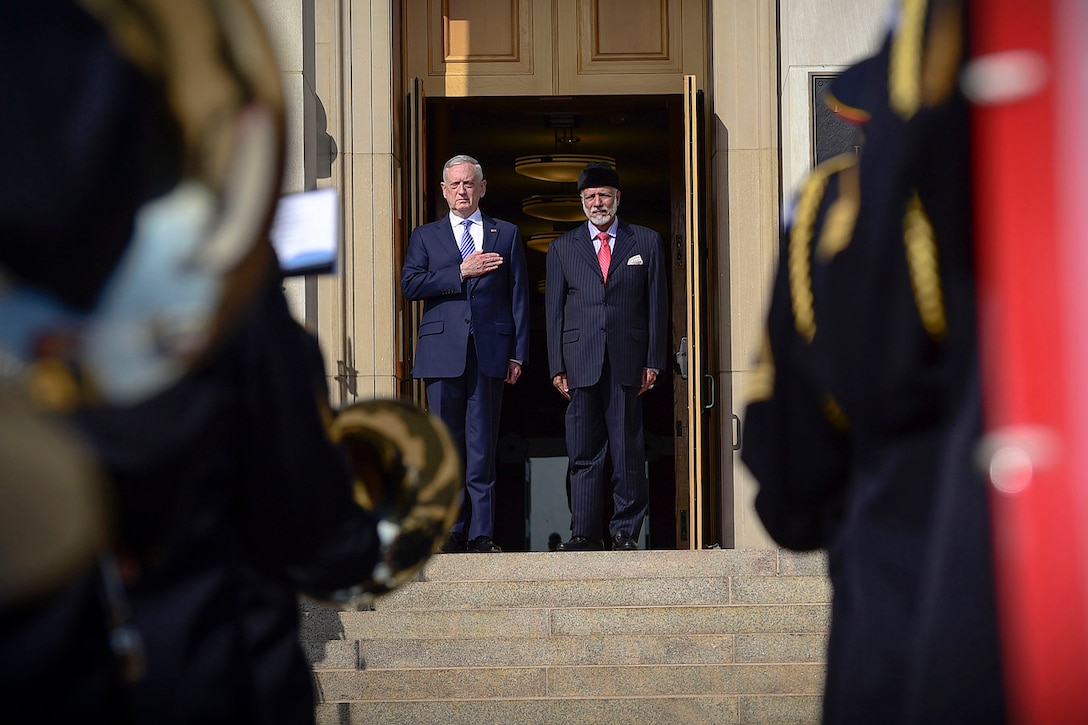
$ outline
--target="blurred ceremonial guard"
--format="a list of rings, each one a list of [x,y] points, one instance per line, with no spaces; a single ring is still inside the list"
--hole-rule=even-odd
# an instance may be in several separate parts
[[[85,444],[113,491],[101,544],[90,538],[69,577],[4,598],[0,612],[0,714],[6,722],[88,719],[119,723],[313,723],[313,684],[299,638],[299,594],[340,606],[362,605],[413,575],[443,538],[457,513],[457,455],[441,423],[416,408],[391,401],[369,401],[334,412],[329,405],[322,359],[316,340],[290,316],[267,229],[279,191],[284,134],[277,68],[253,8],[240,0],[45,0],[13,0],[0,10],[0,91],[23,104],[0,115],[0,134],[11,140],[0,178],[0,351],[21,363],[11,378],[39,407],[15,410],[4,398],[0,421],[52,427],[57,438]],[[5,540],[3,581],[24,557],[27,542]],[[48,465],[30,460],[22,470],[48,479]],[[4,476],[25,474],[5,460]]]
[[[879,52],[844,72],[831,88],[832,99],[865,125],[861,156],[835,158],[816,168],[801,187],[785,233],[767,325],[768,338],[746,412],[743,459],[760,483],[755,505],[770,534],[783,546],[801,550],[826,549],[833,592],[823,723],[1001,723],[1005,718],[996,619],[990,522],[985,482],[973,462],[982,427],[976,331],[968,111],[956,82],[965,54],[965,20],[960,2],[902,0]]]

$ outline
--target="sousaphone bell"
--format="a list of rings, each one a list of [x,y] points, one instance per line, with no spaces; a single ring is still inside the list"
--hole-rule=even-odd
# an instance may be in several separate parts
[[[335,591],[307,591],[309,597],[340,606],[362,606],[414,577],[445,539],[458,515],[461,478],[459,455],[446,428],[439,418],[410,403],[389,398],[354,403],[340,410],[331,424],[331,437],[346,452],[354,477],[355,502],[379,518],[378,530],[382,551],[380,563],[355,586]]]

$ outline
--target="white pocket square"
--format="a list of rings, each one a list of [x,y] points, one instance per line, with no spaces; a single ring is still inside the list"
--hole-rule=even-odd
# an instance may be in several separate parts
[[[637,265],[643,265],[643,260],[640,254],[636,254],[628,259],[627,264],[628,266]]]

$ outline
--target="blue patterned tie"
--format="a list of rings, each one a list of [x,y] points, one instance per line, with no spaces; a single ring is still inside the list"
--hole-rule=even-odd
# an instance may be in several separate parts
[[[475,245],[470,231],[471,229],[472,219],[465,219],[462,223],[464,226],[464,232],[460,244],[460,250],[462,258],[464,259],[475,251]]]

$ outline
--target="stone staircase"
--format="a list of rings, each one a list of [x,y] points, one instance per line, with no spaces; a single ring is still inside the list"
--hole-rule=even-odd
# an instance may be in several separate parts
[[[539,725],[554,723],[818,723],[830,600],[824,557],[771,550],[652,551],[626,552],[461,554],[435,556],[416,580],[381,598],[370,611],[340,611],[309,602],[302,605],[302,639],[314,669],[318,724]]]

